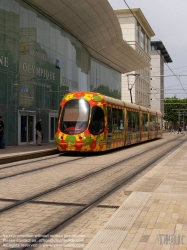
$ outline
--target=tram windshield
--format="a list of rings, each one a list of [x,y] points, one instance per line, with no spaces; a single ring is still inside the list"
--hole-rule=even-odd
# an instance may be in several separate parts
[[[77,134],[81,133],[85,131],[88,125],[89,113],[90,110],[89,103],[83,99],[79,99],[81,100],[71,100],[64,105],[60,122],[60,129],[63,133],[70,134]]]

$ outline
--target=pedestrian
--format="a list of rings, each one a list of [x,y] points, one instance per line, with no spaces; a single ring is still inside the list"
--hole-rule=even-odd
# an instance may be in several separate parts
[[[181,134],[182,128],[180,124],[178,128],[178,133],[177,134],[181,133],[179,134]]]
[[[174,128],[171,124],[171,126],[170,130],[172,134],[173,132],[175,135]]]
[[[4,140],[4,124],[2,118],[2,116],[0,116],[0,149],[4,149],[5,147],[5,146],[4,143],[5,145]]]
[[[186,135],[187,133],[187,124],[186,126]]]
[[[42,119],[39,119],[37,123],[35,129],[36,127],[36,142],[38,146],[41,146],[42,134],[42,126],[41,125]]]

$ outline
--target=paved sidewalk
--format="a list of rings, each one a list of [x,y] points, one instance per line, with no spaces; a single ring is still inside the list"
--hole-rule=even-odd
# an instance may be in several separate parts
[[[52,143],[50,143],[42,144],[42,146],[38,146],[35,144],[26,145],[16,146],[8,146],[4,149],[0,149],[0,164],[3,164],[12,162],[20,160],[29,159],[52,154],[58,153],[58,151],[54,142]]]
[[[131,193],[129,196],[103,227],[92,239],[85,247],[84,250],[94,250],[98,249],[117,250],[148,250],[187,249],[187,173],[187,155],[186,151],[187,145],[186,141],[182,146],[169,154],[166,158],[145,174],[126,188],[125,191]]]

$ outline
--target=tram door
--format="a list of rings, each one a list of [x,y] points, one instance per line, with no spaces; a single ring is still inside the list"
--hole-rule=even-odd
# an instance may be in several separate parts
[[[35,139],[35,131],[34,127],[35,123],[35,114],[20,113],[19,115],[18,126],[18,143],[19,145],[24,144],[30,144],[34,143]]]
[[[112,126],[113,122],[112,117],[112,108],[108,107],[107,108],[107,113],[108,125],[108,129],[107,144],[107,148],[111,148],[112,136]]]

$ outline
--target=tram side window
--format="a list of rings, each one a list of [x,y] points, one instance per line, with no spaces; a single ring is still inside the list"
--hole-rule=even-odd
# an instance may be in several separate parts
[[[134,112],[135,124],[134,130],[135,132],[140,131],[140,116],[138,112]]]
[[[150,131],[155,131],[157,129],[156,126],[156,116],[154,115],[150,115]]]
[[[139,113],[137,112],[129,111],[127,112],[128,120],[128,131],[136,132],[139,131],[140,127],[139,126],[139,120],[140,122],[139,117]]]
[[[128,131],[133,131],[133,115],[131,111],[127,111],[128,123]]]
[[[119,128],[120,130],[124,130],[124,121],[123,110],[119,109],[118,111],[119,121]]]
[[[146,114],[142,114],[142,131],[148,131],[148,115]]]
[[[92,106],[91,119],[89,129],[90,133],[92,133],[94,135],[102,133],[104,130],[104,113],[102,109],[100,107],[94,106],[93,108]]]
[[[123,131],[124,127],[124,122],[123,113],[122,109],[120,109],[112,108],[112,119],[113,117],[112,122],[113,132],[116,133],[121,133]]]
[[[162,128],[162,118],[160,117],[158,117],[158,130],[161,130]]]

